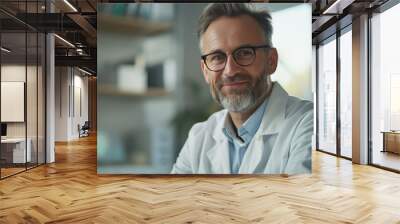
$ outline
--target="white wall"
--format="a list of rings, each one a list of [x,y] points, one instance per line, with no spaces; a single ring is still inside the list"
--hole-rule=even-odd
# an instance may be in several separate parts
[[[30,85],[36,85],[36,81],[33,81],[31,76],[36,74],[36,67],[32,66],[29,66],[14,64],[1,65],[1,81],[3,82],[14,81],[27,83],[25,79],[28,74],[28,80]],[[27,109],[28,130],[28,138],[29,134],[36,130],[36,113],[33,113],[36,109],[36,94],[36,88],[27,88],[27,106],[31,106],[31,108]],[[7,137],[25,137],[25,130],[26,122],[7,122]],[[31,102],[35,102],[33,105],[30,105]],[[2,108],[2,110],[6,110],[8,108]],[[7,97],[6,95],[1,97]]]
[[[70,136],[72,136],[72,138],[77,138],[79,137],[78,128],[78,124],[83,125],[85,121],[88,121],[88,78],[87,76],[83,77],[81,72],[75,69],[74,72],[74,80],[73,84],[74,88],[73,88],[75,92],[72,94],[76,94],[70,98],[75,100],[70,104],[74,103],[75,104],[73,108],[71,109],[74,110],[71,115],[72,115]],[[80,114],[79,107],[80,105],[81,107],[81,112]],[[80,94],[79,92],[80,89]],[[81,102],[78,101],[80,100]]]
[[[55,70],[56,75],[55,78],[55,102],[55,121],[56,125],[55,132],[55,140],[58,141],[66,141],[67,139],[67,123],[65,117],[66,116],[68,116],[68,110],[67,112],[63,111],[69,106],[66,103],[67,100],[68,102],[68,98],[62,98],[60,97],[65,95],[64,92],[66,88],[67,93],[68,95],[68,86],[67,75],[63,75],[67,73],[67,68],[65,67],[56,67]]]
[[[83,73],[75,68],[67,67],[56,67],[55,102],[55,116],[56,122],[55,141],[67,141],[79,138],[78,128],[78,124],[83,125],[88,119],[88,78],[83,76]],[[82,114],[81,114],[77,105],[82,105]],[[80,99],[82,103],[78,103]],[[81,97],[78,97],[80,93]]]
[[[39,163],[43,163],[45,158],[44,155],[44,136],[45,132],[44,127],[45,123],[44,116],[44,83],[43,79],[44,77],[41,66],[36,67],[31,65],[25,66],[25,64],[3,64],[1,67],[2,82],[24,82],[26,89],[26,98],[22,103],[21,108],[15,108],[5,107],[2,102],[3,107],[1,108],[2,112],[15,113],[22,113],[23,118],[26,111],[26,121],[24,117],[21,122],[7,122],[7,137],[12,138],[19,138],[27,136],[31,143],[30,147],[31,149],[32,161],[36,163],[36,158],[39,158]],[[5,96],[2,88],[2,99],[9,98],[6,94]],[[37,152],[40,155],[37,157]],[[19,93],[24,93],[24,91]],[[21,111],[14,111],[19,110]]]
[[[1,68],[1,81],[12,81],[25,82],[26,69],[25,65],[20,65],[16,64],[14,65],[8,64],[10,65],[2,65]],[[24,137],[25,135],[25,122],[8,122],[7,125],[7,136],[10,137]],[[5,110],[7,108],[1,108],[1,110]],[[27,70],[30,70],[29,66]]]

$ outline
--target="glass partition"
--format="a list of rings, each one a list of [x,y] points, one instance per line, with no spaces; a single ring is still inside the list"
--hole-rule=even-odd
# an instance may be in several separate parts
[[[399,101],[400,91],[400,64],[398,61],[398,55],[400,51],[400,46],[398,41],[400,38],[400,34],[396,28],[400,19],[400,3],[381,13],[373,15],[371,19],[372,39],[372,53],[371,58],[372,62],[371,83],[371,118],[372,156],[372,164],[400,171],[400,105]]]
[[[340,140],[340,151],[341,155],[348,158],[352,158],[352,37],[351,26],[349,26],[340,37]]]
[[[35,28],[21,22],[9,15],[0,12],[0,37],[1,55],[0,59],[1,103],[0,109],[1,127],[0,162],[0,179],[27,170],[45,162],[45,60],[46,56],[45,47],[45,35]],[[32,13],[40,13],[44,12],[44,6],[45,1],[33,1],[6,2],[1,1],[0,7],[17,10],[20,15],[25,12]]]
[[[27,69],[26,62],[27,58],[26,37],[26,32],[15,32],[5,33],[3,32],[1,36],[2,49],[1,66],[1,120],[3,127],[1,146],[2,168],[2,178],[26,170],[26,161],[30,162],[31,151],[27,151],[26,136],[26,88],[26,81]]]
[[[326,42],[319,45],[318,52],[318,99],[319,101],[317,114],[318,112],[318,149],[327,152],[336,154],[336,84],[336,36],[331,36]]]

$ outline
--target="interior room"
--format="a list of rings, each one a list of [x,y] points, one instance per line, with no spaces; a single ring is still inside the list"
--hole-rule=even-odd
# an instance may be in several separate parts
[[[400,20],[400,3],[395,0],[321,0],[291,1],[269,1],[268,4],[280,3],[279,7],[265,7],[272,13],[272,19],[282,17],[282,10],[288,6],[300,6],[309,11],[305,26],[310,32],[299,31],[297,37],[287,37],[276,27],[276,39],[287,38],[290,43],[276,46],[281,57],[276,81],[290,88],[290,94],[314,103],[314,128],[312,140],[312,173],[299,175],[225,174],[179,175],[160,174],[172,168],[193,124],[206,120],[213,113],[221,109],[213,100],[199,64],[201,57],[196,31],[198,16],[209,3],[161,3],[119,0],[1,0],[0,5],[0,117],[1,133],[0,156],[0,223],[283,223],[400,223],[400,217],[400,157],[400,71],[398,59],[400,33],[397,28]],[[307,37],[312,46],[298,46],[297,41]],[[299,58],[295,63],[285,63],[287,58]],[[295,81],[285,78],[286,74],[294,74]],[[300,25],[291,24],[293,30]],[[254,8],[264,9],[260,4]]]
[[[400,112],[398,96],[400,89],[399,75],[400,67],[395,61],[393,56],[399,49],[397,45],[392,42],[400,35],[396,32],[393,32],[391,28],[394,21],[400,20],[399,13],[400,8],[398,4],[392,8],[380,14],[375,14],[371,20],[371,28],[373,32],[371,47],[374,52],[371,59],[372,63],[371,74],[372,81],[371,88],[371,117],[372,125],[371,129],[372,147],[372,163],[381,166],[388,167],[392,169],[399,170],[400,166],[399,145],[399,131],[400,127],[399,112]]]
[[[2,1],[1,6],[1,87],[1,128],[2,134],[0,175],[2,179],[44,164],[54,161],[54,150],[48,150],[56,144],[76,140],[94,130],[95,125],[90,126],[89,115],[89,104],[93,115],[94,108],[93,99],[95,76],[95,60],[88,55],[93,53],[89,43],[81,35],[82,29],[77,25],[68,28],[60,27],[56,24],[45,24],[46,15],[55,15],[59,12],[68,9],[68,5],[46,1]],[[57,73],[52,84],[48,83],[50,73]],[[71,43],[61,36],[72,36]],[[55,32],[50,41],[47,32]],[[86,4],[87,11],[94,11]],[[48,129],[49,124],[55,125],[52,129]],[[55,120],[47,120],[54,115]],[[50,97],[47,90],[53,91]],[[53,14],[48,14],[51,10]]]
[[[2,50],[1,55],[1,114],[2,140],[1,148],[2,153],[1,178],[30,169],[45,163],[45,129],[45,116],[44,112],[45,108],[45,76],[44,72],[45,60],[45,55],[44,51],[45,43],[45,36],[33,28],[24,28],[22,25],[13,31],[7,32],[2,32],[1,37]],[[10,19],[4,14],[2,14],[4,20]]]

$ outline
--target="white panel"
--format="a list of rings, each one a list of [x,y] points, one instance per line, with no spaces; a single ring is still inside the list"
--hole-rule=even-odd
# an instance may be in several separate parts
[[[55,146],[54,142],[55,132],[55,60],[54,62],[55,54],[55,50],[54,35],[48,33],[46,43],[47,47],[46,56],[47,65],[46,84],[47,82],[46,91],[47,89],[46,96],[47,94],[46,100],[47,105],[46,109],[47,113],[46,120],[47,120],[46,125],[46,131],[47,129],[46,136],[46,163],[50,163],[55,161]],[[50,4],[50,1],[46,1],[47,6],[50,10],[50,12],[54,12],[53,4]]]
[[[24,82],[1,82],[1,122],[24,122]]]
[[[76,122],[77,122],[75,126],[74,127],[74,133],[76,129],[77,131],[77,126],[79,122],[80,124],[81,110],[81,88],[79,87],[75,87],[74,102],[74,117]]]

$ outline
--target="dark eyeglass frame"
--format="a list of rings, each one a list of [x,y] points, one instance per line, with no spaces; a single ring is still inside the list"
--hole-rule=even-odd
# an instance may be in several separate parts
[[[229,54],[232,55],[232,56],[236,64],[240,66],[248,66],[254,63],[256,56],[256,49],[265,48],[271,48],[271,46],[269,45],[255,45],[257,46],[245,45],[247,46],[242,46],[236,49]],[[202,55],[201,57],[208,70],[215,72],[218,72],[224,70],[227,61],[228,55],[224,52],[217,50],[219,51],[215,51],[208,54]],[[224,65],[221,69],[213,70],[209,67],[206,61],[207,56],[209,56],[217,53],[221,54],[225,56],[225,60]],[[252,50],[254,55],[254,57],[250,63],[246,64],[239,64],[235,56],[236,55],[235,53],[239,50],[245,49],[248,48]]]

